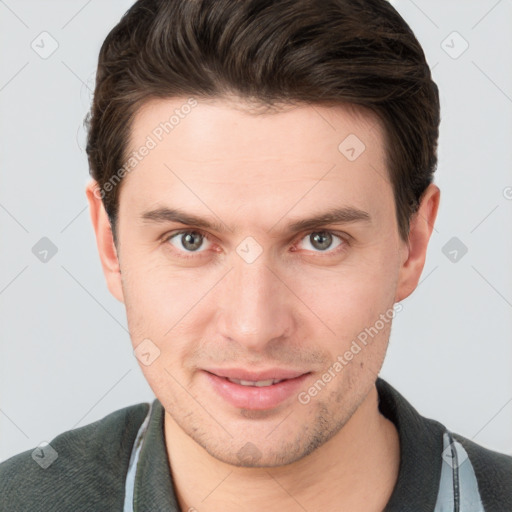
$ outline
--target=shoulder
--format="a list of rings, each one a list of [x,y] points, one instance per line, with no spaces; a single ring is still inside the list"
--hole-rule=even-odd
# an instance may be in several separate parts
[[[133,444],[139,428],[149,409],[149,404],[143,403],[115,411],[104,418],[83,427],[64,432],[49,442],[49,446],[32,449],[17,455],[0,464],[0,511],[8,506],[10,511],[30,510],[35,512],[45,510],[61,511],[68,510],[122,510],[124,495],[124,483]]]
[[[467,453],[473,467],[477,480],[480,493],[485,510],[491,512],[495,511],[512,510],[512,457],[507,455],[490,450],[458,434],[454,434],[454,438],[461,443]]]

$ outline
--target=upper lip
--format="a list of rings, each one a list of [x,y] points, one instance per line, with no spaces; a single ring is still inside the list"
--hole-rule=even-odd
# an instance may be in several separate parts
[[[254,371],[238,368],[227,369],[215,368],[209,368],[204,370],[220,377],[255,382],[273,379],[274,380],[279,380],[292,379],[308,373],[303,371],[278,368],[274,368],[258,371]]]

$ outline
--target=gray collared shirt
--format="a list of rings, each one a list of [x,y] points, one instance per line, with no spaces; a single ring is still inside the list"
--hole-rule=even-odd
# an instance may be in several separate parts
[[[50,442],[53,458],[51,462],[40,448],[22,453],[0,464],[0,512],[47,512],[113,511],[126,512],[179,512],[173,481],[165,444],[164,425],[164,409],[157,399],[151,404],[139,404],[116,411],[97,422],[61,434]],[[423,417],[391,386],[382,379],[377,379],[380,412],[395,424],[400,439],[400,466],[398,480],[384,512],[512,512],[512,457],[490,451],[458,435],[449,433],[441,423]]]

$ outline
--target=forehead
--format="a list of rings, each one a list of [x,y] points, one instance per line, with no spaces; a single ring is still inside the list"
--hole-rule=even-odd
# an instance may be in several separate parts
[[[281,104],[269,109],[229,97],[209,99],[182,98],[150,99],[139,108],[132,123],[129,149],[135,150],[149,135],[159,146],[174,145],[175,157],[185,156],[212,161],[212,157],[221,156],[225,161],[243,156],[248,159],[264,159],[289,157],[293,159],[325,161],[330,155],[334,161],[354,142],[358,154],[364,147],[378,160],[383,159],[384,131],[378,115],[366,108],[352,104],[323,105],[319,104]],[[350,161],[354,156],[348,152],[344,154]],[[339,145],[349,137],[345,148]],[[260,152],[264,144],[265,154]],[[317,147],[318,151],[311,151],[312,147]]]
[[[194,100],[187,98],[150,100],[141,107],[134,118],[127,154],[141,153],[144,146],[151,147],[126,176],[121,196],[129,197],[130,203],[145,208],[171,202],[173,207],[191,207],[204,213],[214,205],[216,210],[244,211],[248,215],[258,215],[266,209],[275,216],[277,212],[298,205],[299,210],[312,209],[321,201],[327,208],[342,205],[368,211],[375,210],[380,199],[388,199],[393,195],[386,170],[384,132],[378,117],[368,110],[350,105],[288,105],[269,112],[232,99]]]

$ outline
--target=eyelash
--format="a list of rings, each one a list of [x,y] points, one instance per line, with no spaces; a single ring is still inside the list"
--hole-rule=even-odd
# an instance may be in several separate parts
[[[342,241],[333,251],[326,250],[325,252],[320,251],[316,251],[319,255],[326,254],[331,256],[339,254],[347,249],[345,248],[349,243],[349,237],[347,234],[329,230],[320,230],[316,229],[305,233],[299,236],[294,243],[294,245],[302,240],[307,236],[309,236],[314,233],[327,233],[336,236]],[[166,234],[162,239],[162,243],[168,243],[173,238],[186,233],[196,233],[212,243],[212,241],[207,233],[199,229],[183,229]],[[184,255],[182,251],[175,250],[177,251],[173,251],[179,258],[190,259],[196,257],[194,252],[189,252],[188,255]]]

